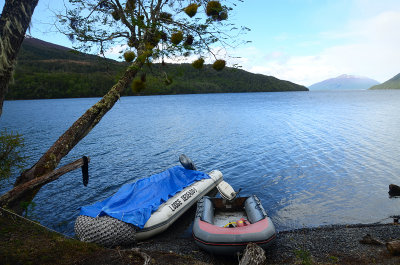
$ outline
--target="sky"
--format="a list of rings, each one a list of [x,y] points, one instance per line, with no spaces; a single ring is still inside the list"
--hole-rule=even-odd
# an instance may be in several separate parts
[[[252,30],[242,38],[251,42],[228,52],[231,56],[241,58],[231,60],[230,64],[239,63],[243,69],[250,72],[273,76],[299,84],[308,86],[326,79],[344,74],[348,74],[368,77],[383,83],[400,72],[400,0],[246,0],[242,3],[238,3],[230,16],[230,21],[239,26],[246,26]],[[63,9],[63,0],[40,0],[32,19],[32,25],[29,34],[34,37],[57,44],[69,47],[73,45],[65,36],[57,32],[53,25],[55,19],[55,12]],[[0,10],[4,5],[4,0],[0,0]]]

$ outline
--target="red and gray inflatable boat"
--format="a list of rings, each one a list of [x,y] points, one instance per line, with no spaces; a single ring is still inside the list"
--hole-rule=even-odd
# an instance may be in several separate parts
[[[225,198],[213,198],[205,196],[197,203],[197,210],[193,230],[193,236],[197,244],[206,251],[216,254],[220,254],[229,255],[244,250],[247,244],[251,242],[258,244],[261,248],[266,248],[273,242],[276,237],[276,230],[271,220],[267,215],[260,201],[256,195],[248,197],[240,197],[229,200]]]

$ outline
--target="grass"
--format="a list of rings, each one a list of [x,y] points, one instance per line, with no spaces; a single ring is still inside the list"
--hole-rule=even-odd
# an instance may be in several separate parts
[[[296,257],[300,262],[303,265],[310,265],[314,264],[312,258],[312,257],[309,251],[307,250],[302,249],[293,250]]]
[[[104,264],[143,264],[144,260],[137,250],[108,249],[90,243],[86,243],[73,239],[64,237],[63,235],[50,231],[43,227],[27,221],[19,217],[5,212],[0,207],[0,264],[22,264],[26,265],[33,264],[84,264],[95,264],[99,265]],[[203,264],[187,256],[183,256],[173,253],[153,252],[149,252],[151,259],[151,264]]]

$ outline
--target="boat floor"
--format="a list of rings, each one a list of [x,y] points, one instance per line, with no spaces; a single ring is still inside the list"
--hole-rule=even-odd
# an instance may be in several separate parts
[[[234,212],[219,211],[217,210],[214,215],[214,225],[221,227],[223,227],[229,223],[231,222],[235,222],[242,218],[247,219],[247,215],[246,215],[245,211],[232,211]]]

